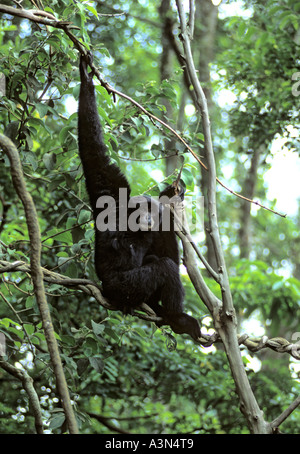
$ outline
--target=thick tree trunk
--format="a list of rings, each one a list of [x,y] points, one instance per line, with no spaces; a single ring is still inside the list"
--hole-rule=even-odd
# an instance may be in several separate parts
[[[214,6],[210,0],[204,0],[196,3],[195,22],[196,27],[193,44],[195,59],[198,63],[197,69],[199,72],[199,76],[200,82],[207,100],[207,103],[210,115],[212,117],[213,103],[211,89],[210,67],[209,66],[214,57],[214,52],[218,14],[218,8]],[[212,240],[210,235],[211,229],[207,217],[204,221],[206,239],[207,257],[208,262],[214,270],[217,270],[216,258]],[[204,210],[206,214],[208,210],[207,202],[208,203],[207,195],[208,181],[209,176],[207,172],[202,169],[202,174],[200,186],[202,195],[204,196]],[[207,164],[206,150],[204,148],[203,153],[204,153],[203,162]],[[201,52],[196,52],[198,48]]]
[[[241,226],[239,232],[240,258],[249,258],[251,243],[251,203],[245,200],[241,200],[240,221]],[[249,199],[253,200],[255,194],[255,190],[257,181],[257,170],[258,172],[259,159],[262,153],[264,147],[262,146],[255,149],[252,156],[251,161],[251,165],[248,173],[243,185],[242,194]]]
[[[174,57],[173,50],[170,43],[169,36],[169,31],[170,25],[168,17],[168,13],[170,9],[170,0],[162,0],[158,10],[160,15],[160,21],[162,25],[162,33],[161,37],[162,51],[160,62],[160,75],[161,81],[170,79],[173,73],[174,67]],[[166,108],[166,111],[164,120],[173,127],[172,121],[174,117],[174,112],[171,104],[166,98],[163,102]],[[178,156],[170,156],[166,161],[166,175],[171,174],[178,165]],[[169,140],[165,140],[165,150],[166,154],[174,155],[176,140],[174,136]]]

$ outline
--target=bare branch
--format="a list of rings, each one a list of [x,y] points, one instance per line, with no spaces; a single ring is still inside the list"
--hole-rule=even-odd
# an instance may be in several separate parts
[[[191,41],[193,38],[194,33],[195,17],[195,0],[189,0],[189,25],[188,23],[189,29],[189,35]]]
[[[209,175],[208,182],[208,213],[210,228],[210,232],[213,244],[219,276],[220,288],[222,295],[222,308],[214,306],[214,324],[222,340],[229,363],[240,401],[240,408],[246,419],[252,433],[270,433],[270,428],[268,424],[264,419],[262,410],[259,407],[252,390],[244,367],[237,338],[235,309],[233,305],[228,276],[218,228],[216,197],[216,174],[214,154],[211,135],[209,114],[206,98],[198,78],[194,63],[183,4],[182,0],[176,0],[177,9],[180,22],[181,36],[185,54],[186,64],[190,79],[193,86],[202,118],[202,122]]]
[[[114,311],[120,309],[112,302],[103,297],[101,290],[97,284],[87,279],[73,279],[52,271],[42,268],[41,267],[44,281],[78,289],[82,291],[90,296],[94,297],[98,304],[99,304],[106,309]],[[26,262],[19,261],[11,263],[0,259],[0,273],[19,271],[29,273],[31,274],[31,266],[25,263]],[[162,318],[157,316],[147,304],[142,304],[141,307],[134,311],[132,315],[141,319],[151,322],[162,322]],[[218,336],[215,334],[212,335],[202,334],[199,343],[204,346],[210,346],[214,342],[215,342]],[[139,309],[141,309],[142,313]]]
[[[16,367],[12,365],[8,362],[0,358],[0,367],[14,377],[21,381],[22,385],[28,396],[29,404],[34,416],[36,432],[39,434],[43,434],[43,422],[41,413],[41,409],[38,396],[33,385],[33,381],[31,377],[27,373],[25,370]]]
[[[61,29],[65,32],[81,55],[86,55],[87,52],[85,46],[70,32],[70,28],[79,28],[74,26],[69,22],[63,21],[59,21],[52,15],[39,10],[30,10],[18,9],[5,5],[0,4],[0,13],[4,13],[28,19],[36,23],[50,26]],[[201,160],[197,153],[190,147],[177,131],[162,120],[146,110],[142,105],[129,96],[112,87],[108,82],[104,80],[97,68],[91,62],[90,66],[103,87],[110,93],[117,95],[127,100],[134,105],[152,120],[156,121],[171,132],[183,144],[202,167],[207,171],[210,171]],[[247,198],[237,193],[229,188],[220,180],[215,176],[216,181],[225,189],[235,196],[243,199],[273,213],[282,217],[286,217],[286,214],[282,214],[263,205],[258,202]],[[191,13],[191,19],[193,15],[193,10]]]
[[[0,193],[0,202],[2,205],[2,215],[0,215],[0,234],[4,228],[7,216],[7,213],[11,205],[11,203],[7,203],[4,198],[3,198]]]
[[[0,145],[10,161],[12,181],[17,194],[22,202],[24,208],[31,248],[30,259],[30,266],[35,296],[41,315],[44,330],[57,384],[58,392],[60,395],[70,433],[78,433],[77,422],[73,410],[58,348],[55,336],[51,317],[45,293],[43,279],[43,275],[40,262],[41,252],[41,239],[38,219],[34,203],[32,198],[26,187],[22,170],[19,154],[13,142],[5,136],[0,134]]]
[[[42,267],[43,277],[44,281],[49,283],[56,284],[81,291],[94,298],[97,303],[106,309],[111,311],[120,310],[112,302],[103,297],[100,287],[94,282],[88,279],[70,278]],[[210,291],[202,277],[196,264],[194,251],[189,241],[185,240],[183,243],[185,257],[184,262],[192,282],[196,290],[200,297],[205,303],[209,310],[216,306],[221,307],[221,301]],[[279,353],[285,353],[289,354],[296,359],[300,361],[300,343],[293,344],[282,338],[278,338],[268,339],[266,335],[261,338],[251,338],[246,334],[238,336],[238,344],[243,345],[250,351],[255,353],[265,348],[269,348]],[[10,262],[4,260],[0,260],[0,275],[9,272],[18,272],[31,273],[30,265],[22,261]],[[161,318],[156,316],[153,310],[144,303],[132,314],[136,317],[151,322],[162,322]],[[206,334],[202,333],[199,343],[204,346],[207,347],[221,340],[218,333]],[[180,236],[184,241],[184,234],[180,231]]]
[[[274,420],[270,424],[274,431],[275,430],[290,416],[290,415],[300,404],[300,396],[298,396],[298,397],[282,414]]]
[[[215,272],[197,246],[194,241],[190,233],[188,224],[186,220],[186,216],[184,211],[182,211],[182,219],[180,219],[174,209],[171,206],[170,209],[174,217],[175,224],[179,231],[177,229],[176,233],[181,239],[189,242],[197,255],[211,276],[214,280],[220,284],[220,278],[219,273]],[[183,237],[181,234],[184,234],[184,239]]]

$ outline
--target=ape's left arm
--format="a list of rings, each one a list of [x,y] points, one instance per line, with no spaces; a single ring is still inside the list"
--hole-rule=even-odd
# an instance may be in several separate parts
[[[88,68],[87,61],[93,57],[89,54],[80,58],[80,72],[81,84],[79,98],[78,121],[78,134],[79,152],[84,172],[88,192],[94,216],[96,218],[96,201],[102,194],[111,195],[117,202],[119,197],[119,188],[126,188],[128,197],[130,194],[130,186],[125,176],[115,164],[111,163],[103,138],[102,127],[99,118],[92,72],[88,73]]]

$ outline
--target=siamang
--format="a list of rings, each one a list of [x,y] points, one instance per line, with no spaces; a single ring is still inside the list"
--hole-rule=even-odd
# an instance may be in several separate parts
[[[80,73],[81,83],[79,99],[78,130],[79,154],[82,162],[86,184],[95,222],[95,267],[97,275],[102,282],[103,294],[114,305],[125,313],[129,313],[144,302],[163,320],[157,325],[169,324],[174,332],[179,334],[186,333],[196,340],[200,337],[200,327],[198,321],[184,312],[183,307],[184,292],[179,273],[179,251],[172,219],[169,229],[161,229],[162,214],[167,210],[163,203],[153,201],[149,196],[130,197],[130,186],[126,178],[117,165],[111,162],[103,139],[102,130],[98,114],[93,79],[93,71],[88,74],[88,65],[92,60],[92,54],[80,58]],[[171,184],[160,195],[169,197],[174,195],[175,189]],[[138,228],[127,228],[132,216],[137,222]],[[104,223],[110,216],[112,223]],[[179,196],[183,199],[182,189]],[[153,210],[156,214],[152,215]]]

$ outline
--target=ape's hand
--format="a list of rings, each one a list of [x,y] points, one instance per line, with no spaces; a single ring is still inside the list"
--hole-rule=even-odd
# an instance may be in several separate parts
[[[91,72],[89,74],[88,71],[88,66],[91,66],[93,62],[93,55],[89,50],[86,55],[80,55],[80,63],[79,67],[80,71],[81,82],[86,81],[90,82],[93,78],[94,72],[93,67]]]
[[[167,186],[162,192],[161,190],[160,196],[166,196],[171,199],[172,197],[177,196],[183,201],[184,199],[184,194],[185,190],[182,186],[178,184],[172,183],[172,184]]]

